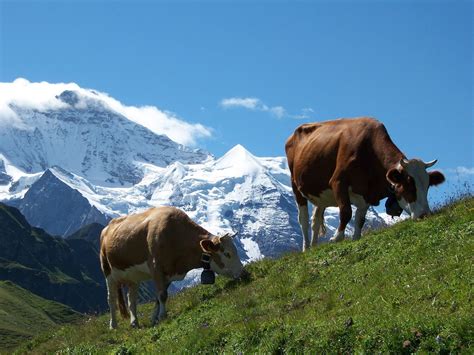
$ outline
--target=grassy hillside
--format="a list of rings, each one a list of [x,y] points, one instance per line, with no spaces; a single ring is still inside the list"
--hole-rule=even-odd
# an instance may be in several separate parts
[[[214,286],[198,286],[171,298],[169,305],[169,318],[157,327],[149,328],[150,305],[145,305],[140,310],[142,329],[131,329],[122,321],[117,331],[107,330],[108,316],[104,315],[79,326],[65,326],[51,334],[37,338],[24,345],[20,350],[44,353],[61,349],[63,353],[179,353],[252,352],[278,353],[282,352],[297,353],[388,352],[439,351],[474,352],[473,268],[474,248],[474,198],[463,200],[422,221],[405,221],[389,229],[370,233],[357,242],[346,241],[335,245],[324,245],[305,253],[293,253],[276,260],[264,260],[248,266],[251,276],[250,280],[235,282],[220,278]]]
[[[57,325],[74,321],[79,319],[80,315],[68,307],[56,302],[46,300],[8,281],[0,281],[0,349],[7,350],[17,345],[22,341]]]

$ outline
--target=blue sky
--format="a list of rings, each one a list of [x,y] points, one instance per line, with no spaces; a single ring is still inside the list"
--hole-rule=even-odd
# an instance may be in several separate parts
[[[0,81],[9,82],[21,76],[31,81],[75,82],[81,86],[106,92],[127,105],[153,105],[173,112],[186,121],[203,124],[212,129],[212,137],[200,140],[199,145],[219,156],[239,142],[257,156],[284,155],[284,143],[295,127],[304,122],[363,115],[374,116],[385,123],[394,141],[408,157],[419,157],[425,160],[439,159],[438,167],[453,173],[458,166],[467,168],[464,175],[473,177],[473,84],[472,1],[254,1],[179,1],[174,3],[165,1],[70,1],[66,4],[52,1],[0,1]]]

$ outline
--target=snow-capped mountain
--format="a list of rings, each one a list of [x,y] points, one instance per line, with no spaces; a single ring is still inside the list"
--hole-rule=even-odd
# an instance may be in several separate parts
[[[8,103],[9,112],[17,119],[9,123],[0,120],[0,152],[15,167],[27,173],[41,172],[52,166],[59,166],[68,171],[84,177],[94,183],[111,186],[137,184],[144,176],[140,165],[144,163],[164,168],[176,160],[186,164],[201,162],[210,158],[210,154],[198,149],[192,149],[176,143],[164,135],[159,135],[127,118],[112,108],[100,95],[93,91],[81,89],[76,91],[66,90],[50,98],[51,104],[43,108],[24,106],[13,100]]]
[[[176,143],[164,135],[158,135],[115,110],[95,92],[76,88],[47,98],[48,104],[25,105],[13,100],[8,107],[15,115],[15,120],[2,119],[0,111],[0,199],[28,210],[30,222],[55,234],[65,235],[74,232],[71,226],[79,228],[91,222],[105,223],[103,219],[141,211],[158,205],[172,205],[184,210],[196,221],[213,233],[238,232],[238,247],[244,260],[254,260],[264,256],[275,257],[287,251],[300,249],[302,240],[286,161],[284,157],[266,158],[256,157],[239,144],[218,159],[201,150],[191,149]],[[338,209],[328,208],[325,219],[330,237],[338,224]],[[384,225],[386,220],[371,209],[366,217],[369,228]],[[75,202],[61,209],[68,213],[57,213],[61,208],[61,197]],[[42,211],[35,213],[35,206]],[[55,225],[59,226],[55,231],[51,230]]]
[[[32,225],[39,226],[44,229],[50,234],[64,236],[70,235],[84,226],[93,223],[99,223],[105,226],[111,218],[102,213],[85,198],[78,190],[74,189],[53,174],[60,169],[56,167],[46,171],[28,190],[23,198],[15,205]]]
[[[11,180],[11,177],[6,173],[4,161],[2,160],[0,160],[0,185],[4,185],[8,184]]]
[[[33,223],[51,233],[65,236],[73,231],[71,226],[78,229],[91,222],[104,223],[104,216],[113,217],[141,211],[158,205],[171,205],[183,209],[195,220],[213,233],[237,232],[243,260],[255,260],[264,256],[275,257],[286,251],[300,250],[301,240],[296,208],[290,185],[289,172],[284,158],[257,158],[240,145],[236,145],[220,159],[212,159],[200,164],[183,164],[176,161],[164,169],[150,165],[144,168],[145,177],[140,183],[127,187],[107,187],[95,185],[84,178],[58,167],[50,167],[44,174],[28,175],[0,188],[0,198],[16,197],[20,198],[14,205],[18,206]],[[338,225],[338,208],[328,208],[325,216],[328,232],[326,239],[330,237]],[[367,216],[368,226],[372,228],[385,225],[384,218],[371,209]],[[352,229],[351,223],[348,227],[349,234]],[[26,184],[21,180],[27,180],[31,185]],[[38,212],[34,213],[36,205]]]

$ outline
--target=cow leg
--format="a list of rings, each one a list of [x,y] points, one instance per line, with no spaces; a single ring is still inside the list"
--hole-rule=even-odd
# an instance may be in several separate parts
[[[151,325],[153,326],[157,323],[159,311],[160,306],[159,305],[159,300],[157,296],[156,300],[154,310],[152,314],[151,321]]]
[[[165,286],[162,290],[158,291],[157,292],[158,296],[156,300],[156,303],[151,322],[152,322],[152,326],[153,326],[158,322],[166,318],[167,316],[166,306],[166,302],[168,297],[168,294],[167,289],[169,285],[169,283],[165,285]]]
[[[308,249],[309,249],[310,245],[309,226],[309,218],[308,205],[299,205],[298,203],[298,219],[301,229],[303,236],[303,252]]]
[[[365,218],[369,205],[364,205],[366,206],[358,206],[356,211],[355,218],[355,225],[353,237],[352,239],[354,240],[358,240],[360,238],[362,229],[366,219]]]
[[[319,207],[315,205],[314,208],[312,218],[312,235],[311,246],[316,246],[318,241],[318,237],[320,236],[320,232],[322,226],[322,230],[321,232],[324,232],[325,228],[324,227],[324,214],[325,208],[321,207]]]
[[[133,283],[129,285],[128,290],[128,306],[131,314],[130,323],[133,328],[138,328],[139,326],[138,320],[137,317],[137,303],[139,284],[138,284]]]
[[[337,204],[339,208],[340,222],[339,226],[334,236],[330,238],[330,242],[336,242],[341,241],[344,239],[346,227],[352,217],[352,212],[350,200],[348,186],[338,179],[330,179],[334,181],[331,184]]]
[[[160,321],[166,318],[167,316],[166,306],[166,302],[168,297],[168,294],[167,289],[169,285],[169,283],[168,283],[163,290],[159,293],[158,298],[160,307],[158,316],[158,320],[160,320]]]
[[[295,198],[298,210],[298,220],[303,236],[303,246],[302,248],[303,252],[310,247],[309,226],[309,218],[308,205],[308,201],[301,193],[294,182],[292,180],[292,188]]]
[[[157,299],[154,312],[153,313],[151,322],[153,326],[158,322],[166,318],[166,303],[168,295],[167,290],[170,283],[166,279],[164,273],[159,270],[155,263],[153,278],[155,284],[157,295]]]
[[[106,278],[107,291],[108,293],[107,298],[110,311],[110,322],[109,326],[111,330],[117,328],[116,310],[117,308],[118,286],[117,283],[113,281],[109,278]]]

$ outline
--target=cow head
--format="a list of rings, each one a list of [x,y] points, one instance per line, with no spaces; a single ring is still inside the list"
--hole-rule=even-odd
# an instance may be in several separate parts
[[[438,171],[427,172],[426,169],[434,165],[438,161],[436,160],[426,163],[418,159],[401,159],[397,168],[393,168],[388,171],[386,177],[388,181],[392,184],[395,191],[395,195],[401,207],[413,218],[420,218],[430,213],[427,196],[429,186],[438,185],[445,181],[444,175]]]
[[[242,273],[243,267],[236,248],[233,241],[233,235],[227,234],[221,237],[215,237],[211,239],[205,239],[200,242],[201,247],[204,252],[211,254],[211,269],[216,272],[232,278],[238,278]]]

